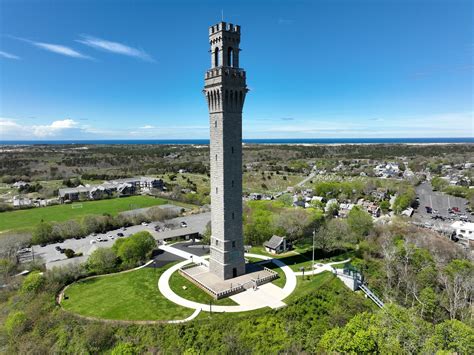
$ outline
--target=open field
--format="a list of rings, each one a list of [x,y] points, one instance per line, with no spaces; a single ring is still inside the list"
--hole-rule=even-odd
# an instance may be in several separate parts
[[[258,192],[262,193],[271,192],[281,192],[286,191],[288,186],[294,186],[298,183],[302,181],[307,176],[300,174],[295,174],[285,173],[277,174],[274,172],[259,172],[248,172],[244,173],[243,178],[243,191],[248,193],[253,192]]]
[[[63,300],[62,305],[66,310],[85,316],[118,320],[167,320],[184,319],[192,314],[193,310],[178,306],[164,297],[157,288],[157,281],[166,268],[143,268],[139,270],[107,276],[103,276],[78,282],[70,286],[65,293],[68,299]]]
[[[132,196],[130,197],[109,199],[105,200],[81,202],[83,208],[73,208],[71,204],[60,205],[22,210],[4,212],[0,213],[0,231],[16,229],[30,229],[42,221],[49,222],[58,222],[73,219],[78,219],[87,215],[101,215],[105,213],[112,215],[116,215],[121,212],[134,209],[148,207],[165,204],[168,200],[146,196]]]
[[[213,305],[224,305],[231,306],[238,304],[229,298],[225,298],[218,300],[216,300],[184,277],[177,272],[175,272],[171,277],[169,283],[171,288],[174,292],[182,297],[192,301],[208,304],[211,300]],[[187,289],[183,289],[184,286]]]

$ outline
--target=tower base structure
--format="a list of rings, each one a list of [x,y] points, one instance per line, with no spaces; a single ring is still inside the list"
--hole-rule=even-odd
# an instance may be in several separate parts
[[[263,263],[245,264],[245,273],[231,279],[224,280],[210,270],[208,265],[200,264],[191,264],[185,266],[179,270],[180,274],[207,293],[215,299],[220,299],[231,296],[249,289],[255,289],[259,286],[272,281],[279,277],[278,273],[264,266]]]

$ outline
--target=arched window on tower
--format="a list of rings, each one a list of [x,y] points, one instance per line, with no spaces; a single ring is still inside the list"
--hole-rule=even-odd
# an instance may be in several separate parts
[[[227,66],[232,67],[233,67],[233,48],[231,47],[228,48],[227,59]]]
[[[214,66],[217,67],[219,66],[219,48],[215,48],[214,55]]]

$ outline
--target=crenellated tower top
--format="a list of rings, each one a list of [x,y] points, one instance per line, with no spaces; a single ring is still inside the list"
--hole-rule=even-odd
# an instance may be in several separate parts
[[[209,27],[209,39],[211,47],[211,68],[222,67],[228,67],[239,68],[239,58],[240,30],[240,26],[225,22],[221,22],[217,24]]]

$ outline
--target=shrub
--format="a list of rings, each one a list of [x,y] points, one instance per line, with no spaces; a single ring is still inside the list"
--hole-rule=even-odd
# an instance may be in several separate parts
[[[44,279],[42,275],[38,272],[33,272],[26,276],[21,287],[21,292],[25,294],[36,294],[42,287],[44,283]]]
[[[114,250],[110,248],[99,248],[93,252],[90,256],[87,262],[87,269],[92,272],[98,274],[110,273],[110,272],[114,271],[117,265],[117,256]]]
[[[9,314],[5,322],[5,329],[9,337],[13,339],[22,334],[26,327],[27,322],[27,318],[25,313],[21,311],[16,311],[18,312],[13,312]]]
[[[66,249],[65,252],[64,252],[67,258],[72,258],[76,255],[75,254],[74,250],[70,249]]]

